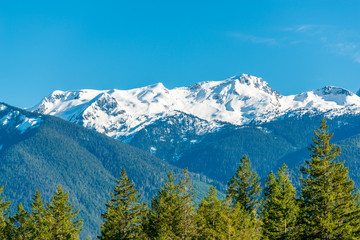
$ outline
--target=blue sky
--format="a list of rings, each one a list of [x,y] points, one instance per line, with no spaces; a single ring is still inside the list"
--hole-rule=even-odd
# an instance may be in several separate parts
[[[97,89],[128,89],[161,82],[168,88],[191,85],[199,81],[220,80],[237,74],[246,73],[261,77],[282,94],[293,94],[330,85],[340,86],[356,92],[360,87],[360,0],[309,0],[197,1],[67,1],[0,1],[0,101],[20,107],[31,107],[54,90]]]

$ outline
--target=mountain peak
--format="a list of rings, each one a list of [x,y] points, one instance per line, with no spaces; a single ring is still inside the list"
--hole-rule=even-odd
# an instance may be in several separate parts
[[[39,126],[43,120],[41,116],[38,115],[33,113],[29,113],[6,104],[0,103],[0,128],[6,129],[10,131],[10,133],[12,129],[14,129],[18,130],[21,134],[25,133],[27,130],[35,128]]]
[[[360,98],[360,88],[356,93],[356,96],[357,94]]]
[[[315,92],[319,95],[341,95],[350,96],[355,95],[352,92],[346,89],[338,87],[332,86],[325,86],[325,87],[318,89],[313,92]]]
[[[164,83],[159,82],[158,83],[150,85],[148,86],[151,88],[156,89],[157,88],[162,89],[166,89],[166,87],[162,84]]]
[[[233,81],[241,83],[239,84],[244,84],[253,87],[271,95],[274,94],[278,96],[281,96],[278,92],[273,90],[268,83],[261,78],[248,74],[240,74],[242,75],[237,75],[229,78],[226,80],[224,81]]]

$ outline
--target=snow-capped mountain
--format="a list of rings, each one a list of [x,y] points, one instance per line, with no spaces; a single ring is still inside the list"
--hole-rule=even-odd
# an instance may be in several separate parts
[[[15,110],[11,108],[4,104],[0,103],[0,129],[2,130],[6,130],[11,131],[15,129],[21,134],[25,133],[27,130],[38,127],[41,123],[43,120],[39,117],[32,116],[28,116],[28,114],[24,114],[19,110]]]
[[[192,86],[168,89],[161,83],[131,90],[95,90],[55,91],[30,110],[40,113],[54,115],[69,121],[91,128],[115,138],[122,139],[131,136],[138,131],[160,119],[184,114],[195,117],[194,125],[199,134],[214,131],[218,129],[225,124],[242,125],[255,121],[260,122],[267,122],[285,115],[296,115],[325,113],[328,117],[345,114],[360,114],[360,97],[345,89],[330,86],[296,95],[284,96],[272,89],[268,83],[257,77],[243,74],[221,81],[210,81],[198,83]]]

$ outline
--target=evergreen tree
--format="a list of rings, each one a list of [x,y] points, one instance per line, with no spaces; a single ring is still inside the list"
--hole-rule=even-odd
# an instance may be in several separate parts
[[[3,197],[1,196],[3,192],[4,186],[0,187],[0,239],[7,239],[8,237],[11,233],[12,229],[12,225],[7,217],[8,217],[9,211],[8,213],[8,209],[11,203],[10,201],[6,201],[5,198],[7,197]]]
[[[297,239],[295,228],[296,228],[296,220],[298,212],[298,207],[296,199],[296,191],[289,178],[287,166],[284,164],[277,173],[278,177],[272,172],[269,175],[266,181],[266,186],[264,190],[264,199],[261,218],[263,223],[262,229],[263,231],[263,239]]]
[[[261,190],[260,183],[260,179],[257,175],[251,168],[250,162],[246,155],[241,158],[240,164],[235,174],[231,179],[229,183],[228,182],[229,187],[227,191],[227,197],[231,199],[234,204],[239,203],[243,206],[244,209],[255,216],[258,205],[258,197],[260,196]]]
[[[198,209],[196,213],[197,239],[202,240],[216,240],[229,239],[233,231],[231,226],[231,222],[229,217],[228,210],[229,210],[228,205],[225,204],[217,198],[217,192],[215,187],[211,186],[207,194],[201,202]]]
[[[58,240],[75,240],[79,239],[79,235],[82,229],[82,220],[76,220],[79,210],[74,211],[74,208],[69,202],[68,192],[64,193],[63,188],[59,185],[55,194],[47,208],[51,217],[50,221],[50,225],[51,239]]]
[[[116,181],[118,186],[115,186],[114,193],[111,193],[111,200],[108,201],[106,205],[107,209],[106,213],[102,215],[104,222],[101,227],[101,236],[98,238],[105,240],[130,239],[141,239],[145,238],[142,228],[142,222],[146,214],[146,204],[138,202],[141,195],[137,194],[138,190],[134,189],[134,185],[128,177],[124,169],[120,175],[120,179]]]
[[[32,235],[31,239],[34,240],[46,240],[51,239],[50,228],[50,213],[45,207],[43,202],[41,198],[41,193],[37,190],[33,198],[33,202],[31,203],[32,211],[30,217],[30,219],[32,223],[31,228],[32,226]]]
[[[172,173],[169,173],[167,181],[152,200],[151,203],[151,208],[148,215],[147,220],[146,227],[146,231],[150,239],[171,239],[173,240],[180,239],[183,234],[180,227],[182,220],[180,186],[177,184],[175,184],[175,179]]]
[[[230,237],[227,239],[232,239],[253,240],[260,239],[261,235],[261,222],[256,218],[254,218],[252,214],[245,210],[241,203],[236,203],[233,207],[229,208],[229,213],[230,213],[229,217],[231,222],[231,226]]]
[[[180,226],[181,235],[181,239],[191,239],[193,235],[194,237],[195,231],[195,227],[193,217],[194,219],[195,203],[194,205],[196,191],[195,190],[191,183],[191,179],[189,175],[188,174],[188,170],[184,169],[183,175],[179,185],[180,187],[181,209],[180,209],[182,217],[181,220]]]
[[[357,209],[354,182],[348,177],[348,168],[344,166],[344,162],[340,162],[336,159],[340,154],[340,148],[329,142],[334,134],[329,134],[325,119],[323,119],[320,128],[315,130],[314,134],[313,143],[309,149],[311,152],[310,156],[311,160],[306,160],[306,166],[301,169],[305,177],[301,179],[302,183],[300,195],[300,211],[299,222],[301,225],[301,239],[359,239],[357,232],[359,226],[357,225],[359,216]]]
[[[31,222],[30,218],[30,214],[24,209],[22,204],[20,203],[17,208],[17,212],[13,218],[14,218],[15,225],[14,230],[14,238],[12,239],[21,240],[26,240],[31,239],[32,233]]]

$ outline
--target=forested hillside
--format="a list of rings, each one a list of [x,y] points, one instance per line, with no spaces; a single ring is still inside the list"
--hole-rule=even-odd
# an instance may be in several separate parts
[[[138,187],[142,196],[141,201],[149,201],[166,178],[168,172],[174,172],[177,176],[182,170],[167,163],[145,152],[96,132],[54,117],[35,114],[2,104],[7,107],[0,112],[0,119],[8,118],[7,123],[0,127],[1,134],[0,167],[0,175],[1,181],[0,185],[4,185],[4,192],[8,200],[14,202],[11,206],[14,211],[18,202],[23,202],[26,209],[36,190],[40,190],[45,201],[49,200],[60,183],[68,193],[73,205],[81,209],[79,216],[84,219],[84,236],[94,236],[98,233],[105,202],[109,199],[111,190],[114,186],[115,182],[122,170],[125,168],[132,180]],[[208,188],[207,182],[215,183],[222,189],[221,185],[197,174],[191,174],[194,184],[201,196],[205,195]],[[23,132],[17,128],[21,115],[30,118],[39,119],[40,124]],[[8,117],[15,112],[16,117]]]
[[[141,200],[136,187],[125,170],[123,170],[111,194],[111,198],[106,204],[106,211],[102,215],[103,221],[98,238],[103,240],[128,239],[156,240],[161,239],[241,239],[246,240],[275,239],[297,239],[306,240],[327,239],[331,240],[360,238],[360,212],[359,193],[349,175],[348,169],[339,158],[341,148],[331,142],[333,135],[329,131],[324,118],[320,126],[315,132],[309,150],[309,158],[302,163],[301,176],[297,178],[301,183],[298,189],[294,187],[288,167],[284,163],[275,174],[272,170],[266,177],[264,190],[261,186],[260,178],[251,165],[250,160],[245,154],[241,159],[237,168],[229,180],[225,199],[219,199],[216,188],[212,186],[198,205],[195,201],[195,191],[188,170],[184,169],[179,182],[171,171],[166,180],[148,205]],[[62,187],[59,186],[48,204],[43,204],[39,191],[34,196],[29,213],[19,203],[16,214],[9,216],[7,210],[10,204],[5,197],[0,196],[0,238],[8,240],[27,239],[78,239],[83,220],[77,218],[78,211],[69,202],[68,193],[64,193]],[[1,195],[4,188],[0,188]]]

